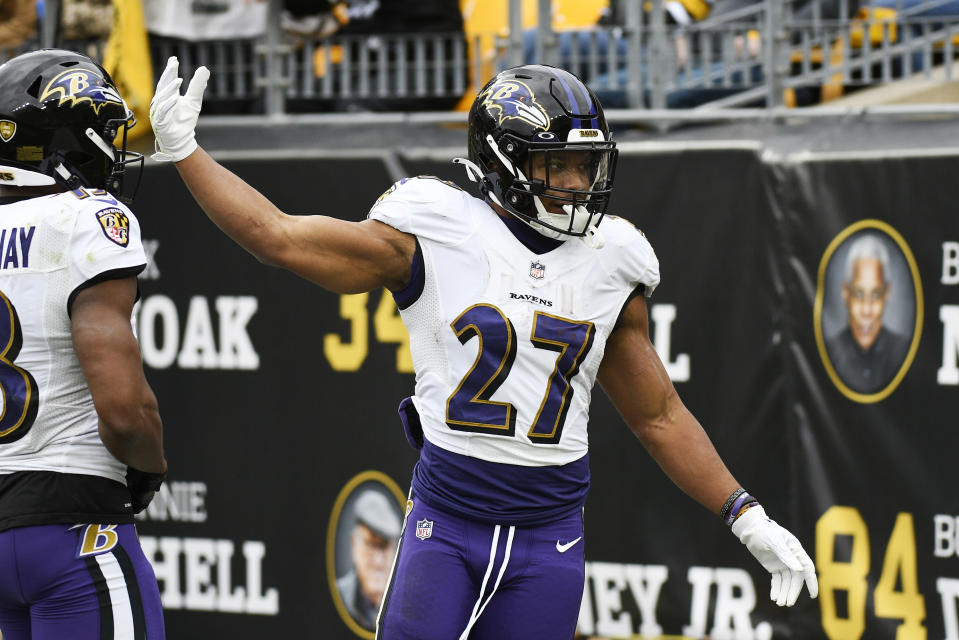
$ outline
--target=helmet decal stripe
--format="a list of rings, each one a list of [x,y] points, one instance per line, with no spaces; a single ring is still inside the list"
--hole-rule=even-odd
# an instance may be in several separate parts
[[[559,80],[563,86],[570,101],[570,104],[575,113],[579,113],[579,105],[571,88],[562,74],[553,72],[554,74]],[[573,117],[573,128],[583,128],[583,123],[582,119]]]
[[[581,81],[578,82],[579,86],[584,95],[588,108],[589,115],[595,116],[591,120],[591,128],[595,129],[599,127],[598,122],[598,118],[596,118],[596,108],[594,103],[585,84]]]

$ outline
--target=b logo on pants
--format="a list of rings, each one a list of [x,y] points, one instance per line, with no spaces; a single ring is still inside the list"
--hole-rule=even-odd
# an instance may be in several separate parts
[[[115,531],[116,525],[91,524],[85,528],[82,536],[79,550],[77,558],[102,553],[115,547],[118,542],[118,536]]]

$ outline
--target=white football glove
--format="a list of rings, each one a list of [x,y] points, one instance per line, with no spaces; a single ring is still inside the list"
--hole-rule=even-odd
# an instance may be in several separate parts
[[[173,56],[168,59],[166,67],[160,77],[150,108],[150,120],[155,136],[156,153],[152,154],[152,159],[162,162],[176,162],[189,156],[198,147],[194,132],[201,109],[202,99],[210,73],[205,66],[197,68],[185,94],[181,96],[179,91],[182,80],[178,74],[178,59]]]
[[[770,598],[779,606],[791,606],[796,602],[805,580],[811,599],[818,595],[818,582],[813,562],[794,535],[767,517],[763,508],[758,505],[749,509],[735,520],[731,527],[733,532],[772,576]]]

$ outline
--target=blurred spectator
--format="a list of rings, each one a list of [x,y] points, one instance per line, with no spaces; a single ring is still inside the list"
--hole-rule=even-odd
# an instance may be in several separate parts
[[[34,0],[3,0],[0,4],[0,49],[14,49],[36,34],[37,13]]]
[[[458,0],[421,0],[411,3],[392,0],[286,0],[283,5],[285,15],[284,26],[291,31],[320,38],[335,34],[343,36],[362,35],[377,36],[420,33],[463,33],[463,21]]]
[[[417,95],[418,82],[424,82],[426,94],[439,84],[450,89],[456,72],[465,77],[467,70],[465,33],[458,0],[419,0],[415,3],[396,0],[362,0],[309,2],[305,0],[287,0],[284,5],[286,15],[283,25],[288,33],[318,40],[334,37],[331,60],[326,60],[325,48],[317,48],[314,66],[317,77],[332,73],[335,82],[357,87],[364,79],[359,74],[366,73],[365,81],[372,95],[353,97],[347,100],[291,99],[287,107],[292,112],[325,110],[348,111],[362,110],[388,111],[444,110],[454,108],[462,95],[432,96]],[[412,37],[403,47],[388,40],[396,36],[415,36],[419,34],[447,36],[439,42],[430,37],[420,41],[421,51]],[[454,69],[455,48],[462,46],[462,68]],[[417,76],[417,64],[421,54],[427,59],[422,76]],[[364,55],[368,56],[368,67],[365,72],[357,62]],[[349,77],[339,62],[349,57]],[[408,69],[404,78],[390,71],[398,68]],[[378,93],[384,82],[387,89],[384,96]],[[310,14],[310,6],[323,9]],[[399,95],[401,83],[406,95]],[[388,74],[384,81],[379,74]]]
[[[144,18],[150,37],[151,56],[159,69],[164,66],[168,57],[176,53],[183,59],[208,66],[214,75],[223,81],[222,93],[209,97],[204,106],[205,114],[241,114],[262,112],[263,106],[262,94],[256,85],[257,61],[252,40],[262,37],[266,32],[267,3],[262,0],[143,0]],[[211,50],[210,42],[216,45],[217,56],[204,56]]]
[[[253,38],[263,35],[266,25],[267,3],[258,0],[144,0],[144,12],[147,29],[151,34],[192,41],[205,40],[223,40],[237,38]]]
[[[281,23],[284,30],[290,35],[321,39],[331,36],[343,26],[348,20],[345,9],[347,5],[342,2],[332,5],[326,0],[286,0],[283,4],[283,11],[281,15]]]
[[[114,8],[112,0],[62,0],[60,11],[60,37],[68,41],[106,39],[110,34],[114,19]]]
[[[463,32],[463,23],[458,0],[419,0],[415,3],[397,0],[350,0],[346,2],[331,2],[334,12],[339,8],[346,15],[346,20],[339,32],[344,35],[440,32]]]

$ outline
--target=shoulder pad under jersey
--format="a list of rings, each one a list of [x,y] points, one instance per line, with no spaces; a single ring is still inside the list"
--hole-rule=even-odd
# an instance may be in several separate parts
[[[394,184],[378,199],[369,212],[368,217],[420,238],[444,244],[458,244],[470,236],[475,226],[471,201],[476,199],[452,183],[429,175],[413,178],[404,178]]]
[[[640,284],[645,286],[644,296],[649,297],[660,282],[659,262],[651,245],[644,234],[629,221],[616,216],[606,215],[599,227],[606,244],[611,251],[609,269],[615,272],[634,288]]]

